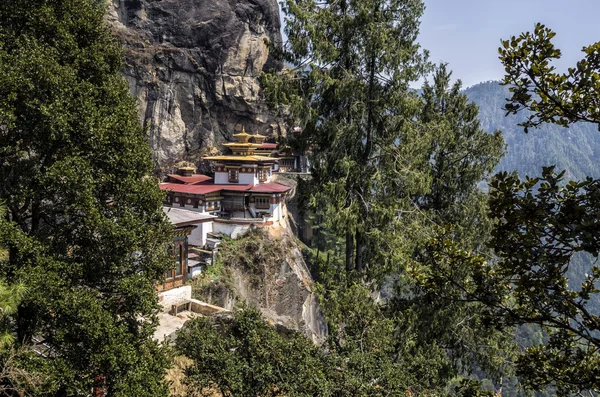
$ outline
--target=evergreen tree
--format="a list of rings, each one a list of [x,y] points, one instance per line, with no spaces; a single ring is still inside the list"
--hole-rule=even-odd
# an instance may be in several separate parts
[[[453,224],[465,244],[474,249],[486,243],[491,226],[486,214],[487,210],[486,196],[479,185],[487,180],[503,155],[503,139],[499,131],[490,134],[482,129],[478,116],[478,107],[461,92],[462,85],[460,79],[451,85],[452,72],[448,71],[446,64],[441,64],[433,74],[433,82],[426,81],[423,87],[423,107],[418,118],[431,135],[428,163],[431,175],[431,187],[428,193],[416,199],[421,209],[430,212],[434,220],[442,224]]]
[[[212,389],[217,390],[224,396],[275,396],[283,394],[293,396],[331,396],[334,385],[330,376],[332,369],[328,364],[323,352],[308,339],[296,332],[288,331],[279,332],[265,321],[259,311],[253,308],[246,308],[235,312],[234,317],[199,318],[192,320],[178,333],[176,344],[179,351],[193,360],[193,365],[188,371],[190,386],[199,392]]]
[[[313,152],[310,204],[315,213],[322,213],[328,228],[345,241],[346,270],[361,273],[369,267],[372,276],[382,271],[390,256],[401,251],[400,239],[387,239],[398,226],[398,211],[411,206],[408,194],[423,187],[424,174],[419,172],[417,164],[423,164],[427,159],[423,157],[423,136],[413,123],[420,103],[417,94],[409,90],[409,83],[419,78],[428,66],[416,40],[423,3],[419,0],[347,0],[339,1],[289,0],[284,6],[289,41],[285,53],[287,60],[296,66],[296,72],[264,77],[267,96],[276,103],[289,105],[294,119],[303,125],[303,138],[309,142]]]
[[[42,338],[49,348],[44,371],[48,374],[45,395],[87,395],[94,385],[112,396],[158,396],[167,393],[162,381],[167,357],[152,337],[156,321],[157,301],[153,281],[159,279],[166,268],[165,247],[169,239],[169,227],[161,210],[162,196],[151,174],[153,170],[150,151],[137,118],[136,106],[120,73],[121,53],[105,24],[103,5],[91,0],[13,0],[0,3],[0,198],[6,202],[7,210],[1,244],[8,248],[8,256],[2,260],[0,268],[8,283],[22,282],[28,291],[16,316],[18,343],[28,344],[33,337]]]
[[[264,320],[257,309],[248,309],[237,311],[233,318],[221,317],[210,319],[197,319],[190,321],[177,337],[177,349],[192,359],[194,363],[188,371],[190,385],[197,391],[217,390],[225,396],[335,396],[379,397],[405,395],[407,391],[418,392],[432,391],[427,382],[437,383],[435,363],[436,357],[428,356],[408,355],[396,360],[394,331],[393,322],[384,317],[380,307],[368,298],[369,290],[356,283],[350,289],[340,289],[330,304],[344,308],[353,307],[352,312],[345,311],[344,326],[339,328],[339,316],[332,317],[330,339],[321,347],[315,346],[312,342],[296,332],[284,329],[275,329]],[[336,312],[336,308],[329,308],[329,312]],[[411,385],[421,385],[411,389]],[[427,376],[426,380],[417,377]]]
[[[329,347],[343,349],[348,365],[355,364],[365,372],[361,380],[368,383],[371,368],[386,368],[398,375],[388,379],[387,390],[442,391],[449,379],[479,361],[495,365],[503,358],[497,339],[507,340],[482,320],[481,305],[459,304],[451,306],[442,294],[424,292],[424,286],[432,286],[430,276],[437,270],[426,258],[427,245],[438,227],[452,227],[456,241],[474,250],[484,242],[490,226],[486,219],[484,196],[476,186],[493,170],[503,151],[500,134],[489,135],[480,129],[476,109],[460,92],[460,84],[449,87],[450,75],[443,66],[436,72],[434,86],[426,85],[423,99],[408,89],[408,83],[427,70],[428,66],[415,41],[422,4],[417,1],[374,1],[351,1],[333,2],[291,1],[287,3],[289,47],[288,59],[298,67],[294,75],[284,74],[282,80],[272,76],[265,78],[267,93],[274,102],[288,104],[298,121],[306,123],[302,134],[313,149],[312,185],[309,190],[311,209],[338,238],[345,238],[345,271],[332,274],[322,258],[316,260],[323,284],[321,298],[329,325],[333,332]],[[397,298],[390,307],[374,302],[368,291],[371,287],[382,293],[392,279],[398,279],[401,288],[393,293]],[[367,348],[365,335],[378,335],[377,347]],[[457,294],[453,283],[445,283],[441,292]],[[453,273],[451,277],[468,278],[467,268]],[[352,279],[358,273],[364,284],[358,290]],[[364,344],[351,344],[356,339]]]
[[[591,304],[598,296],[599,266],[593,263],[580,283],[568,278],[568,272],[578,254],[585,253],[597,258],[600,251],[598,212],[600,207],[600,181],[589,178],[580,182],[564,182],[565,172],[555,172],[555,166],[543,167],[541,177],[520,179],[518,175],[504,172],[496,175],[490,184],[490,216],[495,221],[489,245],[495,256],[475,255],[442,238],[436,241],[437,247],[433,254],[437,266],[442,268],[469,267],[472,276],[460,284],[460,300],[484,303],[489,319],[499,325],[525,325],[544,332],[520,353],[516,362],[517,373],[528,388],[538,391],[552,385],[558,395],[593,394],[600,390],[598,369],[600,364],[598,332],[600,328],[598,313]],[[507,73],[503,82],[511,88],[512,95],[505,107],[507,114],[529,111],[521,125],[527,131],[548,122],[563,126],[582,121],[600,125],[600,119],[595,103],[598,91],[598,43],[584,48],[585,58],[563,74],[557,73],[551,63],[562,54],[552,43],[554,32],[539,23],[533,33],[524,33],[503,42],[499,52]]]
[[[396,292],[391,300],[390,309],[401,318],[399,327],[405,335],[413,335],[421,347],[428,346],[430,350],[440,349],[446,354],[439,354],[445,364],[443,377],[450,378],[470,372],[474,363],[484,368],[494,375],[507,368],[504,362],[511,352],[511,335],[486,322],[484,304],[466,301],[459,285],[472,277],[471,268],[455,263],[450,268],[435,261],[435,240],[438,233],[454,244],[469,252],[479,252],[484,249],[491,236],[492,223],[488,218],[486,196],[479,185],[487,179],[499,161],[503,151],[503,142],[500,133],[489,134],[482,129],[478,117],[478,109],[461,91],[461,81],[451,84],[451,74],[444,63],[434,70],[431,83],[427,81],[423,87],[423,106],[418,119],[431,137],[428,152],[431,187],[426,194],[413,196],[426,218],[421,227],[428,231],[429,238],[419,241],[413,255],[413,263],[396,283]]]

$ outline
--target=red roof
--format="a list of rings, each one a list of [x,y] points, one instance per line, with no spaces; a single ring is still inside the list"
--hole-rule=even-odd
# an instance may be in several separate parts
[[[253,186],[252,184],[245,185],[227,184],[219,184],[207,183],[191,184],[169,183],[161,183],[159,186],[161,190],[170,191],[180,193],[197,194],[202,195],[223,190],[228,191],[245,191],[267,193],[279,193],[286,192],[292,188],[278,183],[267,183]]]
[[[251,192],[255,192],[276,193],[280,193],[285,192],[291,189],[291,187],[277,183],[266,183],[262,184],[256,185],[250,189]]]
[[[262,143],[260,147],[257,149],[275,149],[277,148],[277,144],[275,143]]]
[[[253,185],[227,185],[205,184],[192,185],[188,184],[168,183],[161,183],[159,186],[161,190],[171,191],[179,193],[199,194],[201,195],[219,191],[224,190],[247,190]]]
[[[178,182],[186,184],[193,184],[207,181],[212,180],[212,178],[208,176],[200,174],[195,174],[191,176],[183,176],[176,174],[168,174],[170,181],[174,182]]]

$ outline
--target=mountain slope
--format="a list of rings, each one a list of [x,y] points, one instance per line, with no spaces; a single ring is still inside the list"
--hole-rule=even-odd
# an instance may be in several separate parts
[[[525,120],[526,114],[522,113],[505,117],[505,113],[502,109],[509,94],[508,88],[501,86],[495,81],[478,84],[465,90],[469,98],[480,107],[480,118],[483,128],[488,131],[501,130],[507,145],[507,152],[497,168],[498,171],[509,171],[518,170],[521,177],[526,175],[536,176],[541,174],[541,167],[556,164],[558,170],[566,170],[566,179],[580,179],[590,176],[600,179],[600,133],[594,125],[586,123],[578,123],[567,129],[554,125],[545,125],[541,128],[525,134],[522,127],[517,124]]]

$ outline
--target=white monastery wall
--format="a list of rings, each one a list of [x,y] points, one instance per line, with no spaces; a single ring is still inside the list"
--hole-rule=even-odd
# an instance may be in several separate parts
[[[212,232],[213,230],[213,222],[211,221],[209,222],[205,222],[195,225],[197,226],[188,237],[189,244],[199,246],[204,246],[206,243],[207,233]]]
[[[229,184],[228,175],[228,173],[226,172],[215,172],[214,175],[214,183],[217,184]]]
[[[258,179],[254,173],[239,173],[239,184],[247,185],[248,184],[254,184],[252,185],[258,184]]]
[[[189,274],[188,272],[189,277],[193,278],[197,276],[201,275],[202,271],[202,267],[200,266],[195,266],[190,268],[189,269]]]
[[[219,222],[214,222],[213,226],[214,232],[221,233],[229,236],[234,239],[241,236],[250,230],[250,224],[246,225],[236,224],[223,223]]]

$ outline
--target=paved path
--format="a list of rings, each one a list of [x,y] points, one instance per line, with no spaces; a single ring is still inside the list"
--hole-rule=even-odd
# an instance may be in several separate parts
[[[176,316],[171,315],[168,313],[163,312],[158,314],[159,324],[154,335],[154,339],[161,341],[166,339],[170,342],[174,342],[176,331],[183,327],[184,323],[193,318],[201,316],[201,315],[196,313],[185,311],[180,313]]]

